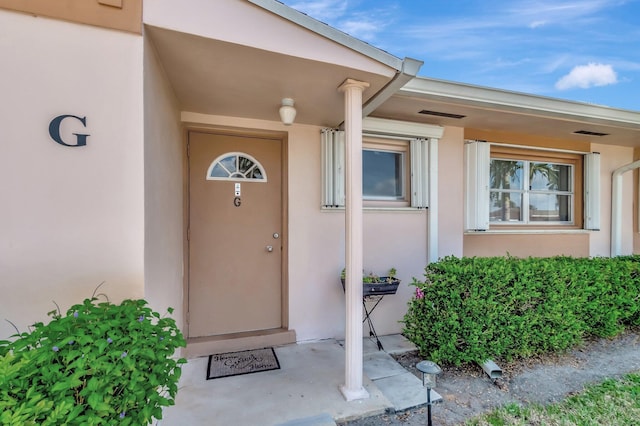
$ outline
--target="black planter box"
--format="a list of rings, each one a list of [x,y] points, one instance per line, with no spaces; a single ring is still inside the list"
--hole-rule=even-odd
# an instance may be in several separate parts
[[[363,283],[363,296],[386,295],[395,294],[400,283],[400,279],[389,279],[389,277],[379,277],[380,282],[370,283]],[[345,279],[341,278],[343,290],[345,289]]]

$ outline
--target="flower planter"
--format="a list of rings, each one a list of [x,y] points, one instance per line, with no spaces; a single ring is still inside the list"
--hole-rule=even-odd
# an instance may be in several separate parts
[[[386,295],[395,294],[400,283],[400,279],[385,277],[379,277],[379,281],[375,282],[367,283],[369,282],[363,282],[363,296]],[[345,289],[345,279],[341,278],[343,290]]]

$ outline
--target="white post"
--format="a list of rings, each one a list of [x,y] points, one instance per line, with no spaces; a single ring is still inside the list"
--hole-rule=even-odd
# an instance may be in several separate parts
[[[363,388],[363,343],[362,308],[363,230],[362,203],[362,93],[369,83],[348,79],[338,89],[344,92],[345,106],[346,169],[345,227],[345,264],[346,268],[345,285],[346,315],[345,342],[345,384],[340,387],[341,391],[346,401],[368,398],[370,394]]]
[[[439,251],[438,216],[439,212],[438,193],[438,178],[439,174],[438,167],[438,139],[433,138],[427,141],[428,151],[428,172],[427,172],[429,188],[428,215],[428,263],[438,262],[439,257]]]

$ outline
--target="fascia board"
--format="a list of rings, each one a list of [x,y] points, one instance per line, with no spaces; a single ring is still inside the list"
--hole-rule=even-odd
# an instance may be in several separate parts
[[[333,41],[396,70],[401,71],[404,62],[399,58],[349,35],[296,10],[289,7],[278,1],[272,0],[246,0],[249,2],[273,13],[296,24]]]
[[[440,126],[428,124],[385,119],[370,117],[363,118],[363,132],[369,134],[412,137],[423,138],[433,138],[440,139],[444,132],[444,128]]]
[[[407,83],[403,88],[398,91],[398,95],[425,97],[458,104],[475,106],[517,113],[525,113],[546,117],[568,119],[598,123],[619,127],[632,128],[640,128],[640,113],[638,112],[608,107],[508,91],[421,77],[416,77]]]

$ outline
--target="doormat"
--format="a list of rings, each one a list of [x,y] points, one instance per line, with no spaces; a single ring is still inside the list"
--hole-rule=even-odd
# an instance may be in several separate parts
[[[273,348],[262,348],[264,349],[251,350],[210,355],[207,370],[207,380],[212,379],[265,371],[280,369],[280,365]]]

